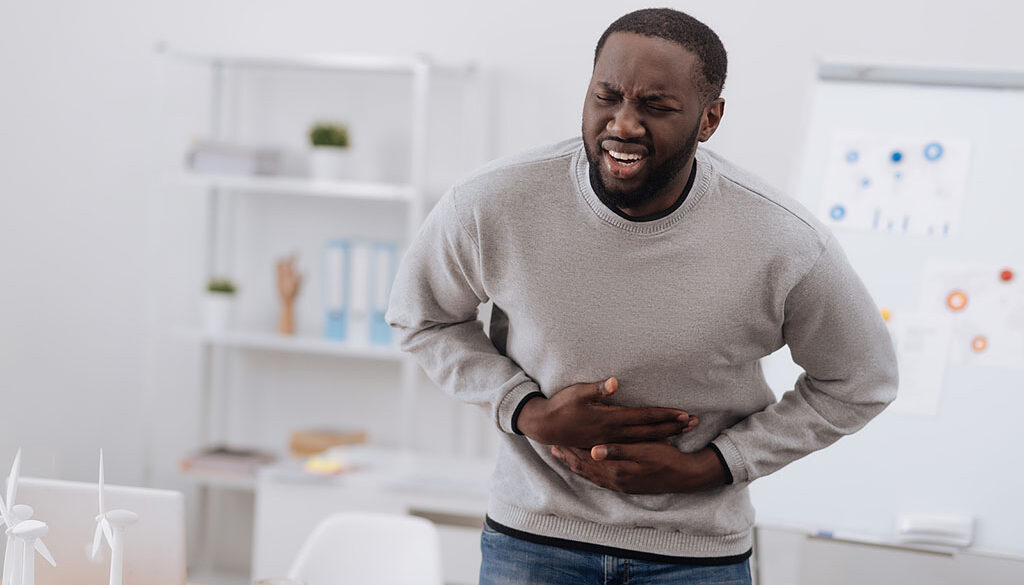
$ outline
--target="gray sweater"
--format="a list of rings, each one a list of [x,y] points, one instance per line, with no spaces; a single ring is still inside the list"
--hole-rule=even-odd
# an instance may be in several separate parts
[[[706,149],[697,149],[697,175],[686,202],[663,219],[632,223],[606,208],[591,189],[581,141],[574,139],[491,164],[455,185],[431,212],[405,256],[393,287],[387,320],[397,330],[403,349],[413,353],[428,375],[450,396],[487,407],[502,436],[487,514],[499,523],[528,533],[654,554],[684,557],[723,557],[745,553],[750,547],[754,515],[747,484],[862,427],[896,397],[896,356],[878,310],[831,233],[804,208]],[[598,381],[615,375],[621,384],[611,403],[679,408],[700,416],[698,428],[672,440],[685,453],[715,443],[735,480],[732,484],[695,494],[628,495],[601,488],[574,474],[545,447],[512,432],[511,419],[523,396],[538,390],[548,396],[574,383]],[[764,380],[758,360],[787,344],[804,373],[778,402]],[[476,318],[478,305],[491,299],[508,326],[492,328],[493,341]]]

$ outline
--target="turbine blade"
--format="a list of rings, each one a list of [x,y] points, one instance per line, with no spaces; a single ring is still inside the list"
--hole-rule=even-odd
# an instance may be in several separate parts
[[[93,542],[91,550],[90,558],[95,558],[98,554],[101,542],[100,540],[103,532],[100,522],[97,522],[96,528],[94,532]]]
[[[52,555],[40,538],[35,541],[35,550],[47,560],[52,566],[56,567],[56,563]]]
[[[114,540],[111,527],[109,522],[105,516],[101,521],[102,530],[109,546],[113,549]]]
[[[104,493],[104,469],[103,452],[101,448],[100,452],[99,475],[98,486],[99,484],[99,512],[101,515],[105,514]]]
[[[15,504],[15,498],[17,489],[17,485],[20,468],[21,449],[19,448],[17,452],[9,475],[7,481],[6,501],[8,506],[13,507]]]
[[[6,527],[10,527],[12,523],[12,519],[8,516],[8,510],[2,498],[0,498],[0,518],[2,518],[3,525]]]

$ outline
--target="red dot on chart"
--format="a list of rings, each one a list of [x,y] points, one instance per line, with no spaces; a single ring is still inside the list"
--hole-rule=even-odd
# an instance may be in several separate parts
[[[964,309],[967,304],[967,294],[958,290],[952,292],[948,295],[946,303],[949,308],[954,311],[959,311]]]
[[[1005,269],[1000,272],[1000,279],[1004,282],[1011,282],[1014,277],[1014,272],[1010,269]]]
[[[972,349],[976,352],[983,352],[987,347],[987,338],[983,336],[977,336],[972,339],[971,344]]]

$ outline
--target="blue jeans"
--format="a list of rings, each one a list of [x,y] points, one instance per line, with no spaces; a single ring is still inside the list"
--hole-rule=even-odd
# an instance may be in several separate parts
[[[481,539],[482,560],[479,585],[743,585],[751,585],[749,561],[720,566],[709,566],[659,563],[620,558],[599,553],[571,550],[533,543],[503,534],[485,526]]]

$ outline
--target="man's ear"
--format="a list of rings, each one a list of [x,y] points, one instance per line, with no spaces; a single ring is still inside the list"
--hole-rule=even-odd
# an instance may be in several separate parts
[[[699,136],[699,141],[704,142],[711,138],[717,129],[721,121],[724,114],[725,102],[724,98],[720,97],[712,101],[703,111]]]

